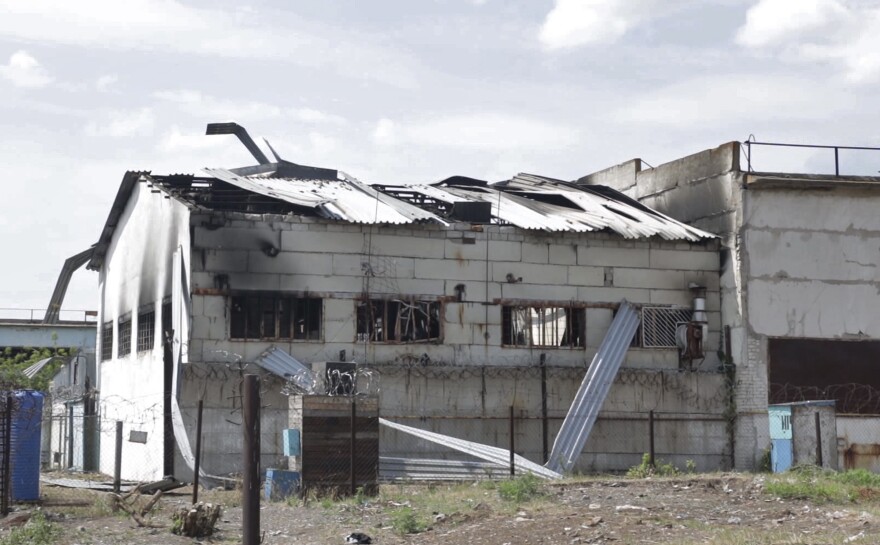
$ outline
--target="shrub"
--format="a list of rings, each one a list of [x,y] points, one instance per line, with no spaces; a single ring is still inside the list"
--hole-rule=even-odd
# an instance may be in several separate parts
[[[422,533],[427,528],[426,524],[418,518],[414,510],[410,507],[403,507],[395,510],[391,514],[392,518],[391,525],[394,531],[402,535]]]
[[[42,513],[37,513],[24,525],[14,529],[7,535],[0,539],[0,545],[51,545],[59,534],[59,529],[53,524],[45,519]]]
[[[666,463],[656,462],[653,467],[650,463],[650,455],[646,453],[643,455],[641,463],[628,469],[626,475],[631,478],[645,478],[653,476],[672,476],[677,475],[681,472],[675,466],[670,463]]]
[[[499,495],[502,499],[516,503],[520,503],[528,501],[542,494],[538,478],[529,472],[519,477],[504,481],[498,482],[497,488]]]

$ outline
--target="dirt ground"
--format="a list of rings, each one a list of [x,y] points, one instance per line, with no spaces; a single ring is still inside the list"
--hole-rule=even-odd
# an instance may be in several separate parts
[[[420,486],[410,485],[384,485],[380,496],[359,501],[328,501],[262,503],[260,515],[265,544],[343,544],[349,532],[366,532],[376,544],[492,544],[696,544],[700,543],[785,545],[864,544],[880,543],[880,503],[871,498],[842,504],[812,503],[802,500],[783,500],[764,493],[764,476],[733,474],[646,479],[600,478],[542,485],[543,496],[520,504],[499,499],[498,491],[484,484]],[[127,517],[110,512],[105,494],[93,492],[94,502],[91,506],[62,505],[50,489],[41,510],[63,530],[57,540],[58,545],[192,544],[195,540],[170,534],[170,513],[176,506],[189,505],[188,495],[167,495],[149,519],[161,528],[141,528]],[[240,494],[236,492],[208,491],[201,498],[226,506],[215,535],[195,543],[239,543],[241,538]],[[429,528],[419,534],[401,535],[394,519],[410,505]],[[10,531],[3,528],[0,538]]]

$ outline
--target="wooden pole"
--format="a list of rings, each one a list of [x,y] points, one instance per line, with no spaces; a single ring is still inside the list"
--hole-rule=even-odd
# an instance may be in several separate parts
[[[260,481],[260,405],[259,376],[252,374],[245,374],[243,384],[243,419],[242,423],[243,433],[243,475],[242,498],[242,545],[260,545],[260,499],[259,495]]]
[[[197,417],[196,444],[194,466],[193,491],[192,494],[192,503],[195,504],[198,502],[198,497],[200,466],[202,435],[203,399],[198,401]]]

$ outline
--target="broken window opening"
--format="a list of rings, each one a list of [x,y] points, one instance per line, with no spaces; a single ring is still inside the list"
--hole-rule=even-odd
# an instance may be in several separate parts
[[[559,306],[502,306],[502,345],[520,347],[565,347],[570,348],[585,347],[585,309]]]
[[[112,359],[113,335],[113,322],[105,322],[102,327],[101,332],[101,361],[106,361]]]
[[[155,322],[155,311],[148,311],[150,312],[139,313],[138,318],[137,343],[137,352],[152,350],[154,346]]]
[[[396,299],[392,300],[374,300],[357,302],[357,342],[386,342],[409,343],[439,341],[441,334],[440,322],[441,304],[437,301],[422,301]]]
[[[132,330],[131,317],[129,316],[126,318],[120,318],[118,328],[118,352],[117,357],[122,358],[128,356],[131,351],[131,336]]]
[[[235,339],[300,340],[308,341],[321,339],[323,299],[295,297],[277,294],[232,295],[230,318],[230,338]]]

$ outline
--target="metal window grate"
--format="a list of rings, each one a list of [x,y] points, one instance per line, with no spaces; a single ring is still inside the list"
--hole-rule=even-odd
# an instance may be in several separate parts
[[[146,351],[151,350],[154,346],[155,322],[155,311],[150,311],[138,315],[137,347],[137,351]]]
[[[681,324],[691,321],[693,312],[691,308],[677,307],[642,307],[641,334],[642,348],[676,348],[676,328]]]
[[[102,327],[101,332],[101,361],[109,360],[112,358],[113,336],[113,322],[105,322]]]
[[[129,318],[124,321],[120,321],[118,327],[118,352],[117,357],[121,358],[129,355],[131,351],[131,318]]]

